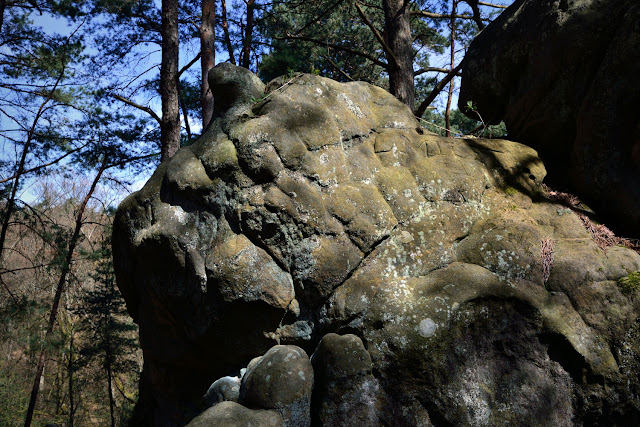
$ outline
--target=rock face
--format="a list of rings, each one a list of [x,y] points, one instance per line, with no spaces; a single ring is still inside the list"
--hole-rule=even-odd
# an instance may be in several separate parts
[[[637,81],[640,70],[640,4],[635,0],[519,0],[487,27],[472,43],[466,56],[459,104],[463,112],[468,101],[472,101],[485,121],[498,122],[503,118],[511,139],[524,143],[538,150],[555,182],[572,188],[620,229],[636,237],[640,237],[640,88]],[[466,112],[471,117],[478,118],[475,112]]]
[[[379,385],[377,380],[372,374],[372,361],[360,338],[355,335],[349,334],[341,336],[334,333],[329,333],[322,338],[313,356],[312,362],[316,373],[312,406],[315,424],[335,426],[343,425],[358,426],[367,426],[378,425],[378,415],[380,411],[379,398]]]
[[[640,414],[638,296],[622,292],[616,281],[640,269],[640,255],[620,246],[601,251],[576,215],[564,207],[547,201],[540,187],[546,170],[533,149],[508,140],[444,139],[421,130],[408,109],[383,90],[364,83],[340,84],[318,76],[300,75],[277,79],[265,87],[246,71],[225,65],[232,73],[216,68],[209,74],[212,88],[220,81],[241,96],[218,110],[219,116],[202,137],[161,165],[143,189],[123,201],[116,214],[113,241],[117,279],[131,315],[138,322],[145,361],[137,414],[141,425],[182,425],[198,414],[201,397],[218,377],[236,376],[248,364],[237,402],[221,402],[201,415],[237,420],[259,417],[293,425],[340,425],[347,413],[356,425],[548,425],[637,423]],[[541,241],[553,244],[554,253],[542,256]]]

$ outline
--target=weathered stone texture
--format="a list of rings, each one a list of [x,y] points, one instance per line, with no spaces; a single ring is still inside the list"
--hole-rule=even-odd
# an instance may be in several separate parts
[[[180,425],[199,413],[198,403],[211,383],[248,365],[238,403],[222,402],[205,412],[217,417],[257,410],[273,410],[286,423],[340,425],[337,419],[348,414],[361,425],[501,425],[525,424],[558,425],[637,421],[638,297],[622,293],[615,281],[640,268],[640,255],[625,248],[599,249],[578,218],[565,207],[546,201],[541,186],[546,170],[533,149],[511,141],[442,138],[421,130],[409,110],[385,91],[364,83],[340,84],[318,76],[300,75],[268,83],[264,99],[243,99],[227,107],[200,139],[161,165],[144,188],[123,201],[116,215],[113,239],[117,278],[133,318],[139,323],[145,361],[138,412],[144,424]],[[291,366],[302,362],[305,381],[293,388],[284,359],[295,352],[300,356]],[[549,279],[544,282],[541,240],[552,239],[556,249]],[[271,369],[282,373],[282,386],[273,387]],[[295,398],[274,397],[275,391],[287,395],[299,389],[305,392]],[[238,71],[242,82],[253,80]],[[313,370],[305,354],[313,354]],[[311,405],[299,403],[311,395]]]
[[[478,113],[487,122],[505,121],[510,138],[535,148],[544,160],[550,175],[557,185],[567,186],[577,192],[613,226],[635,237],[640,237],[640,118],[638,114],[640,102],[640,86],[637,82],[640,71],[640,4],[635,0],[518,0],[477,36],[466,53],[459,104],[462,111],[470,100],[476,107],[477,111],[467,111],[468,116],[478,119]]]

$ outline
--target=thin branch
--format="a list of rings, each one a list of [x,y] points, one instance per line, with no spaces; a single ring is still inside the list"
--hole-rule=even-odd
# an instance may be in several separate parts
[[[187,108],[185,103],[184,98],[182,95],[182,90],[178,84],[179,101],[179,105],[181,108],[184,119],[185,127],[189,141],[192,137]]]
[[[463,62],[462,62],[445,76],[435,87],[430,94],[420,105],[416,111],[415,116],[420,117],[423,115],[427,108],[431,103],[449,82],[455,77],[462,68]]]
[[[120,167],[128,163],[129,163],[149,158],[160,155],[160,152],[157,152],[153,153],[141,156],[134,157],[123,160],[119,162],[113,163],[108,166],[108,168],[119,167]]]
[[[469,132],[469,135],[474,135],[478,132],[485,129],[488,126],[483,122],[475,128]]]
[[[32,270],[45,267],[48,267],[52,265],[51,263],[45,263],[43,264],[39,264],[27,267],[16,268],[11,270],[7,269],[0,271],[0,277],[5,274],[9,273],[14,274],[21,271]]]
[[[337,71],[351,81],[354,81],[354,79],[337,65],[331,58],[325,55],[321,55],[321,57],[328,61]]]
[[[73,153],[78,151],[87,146],[91,142],[87,142],[87,143],[79,147],[69,151],[63,155],[52,161],[45,164],[40,165],[24,171],[22,173],[23,175],[28,174],[47,167],[52,165],[60,161]],[[14,175],[0,180],[0,184],[4,183],[17,177],[19,175]]]
[[[199,53],[187,64],[181,69],[179,70],[178,74],[178,78],[187,70],[192,66],[199,60],[201,56],[201,52],[197,52]]]
[[[141,110],[147,113],[153,117],[159,124],[161,124],[161,120],[159,116],[148,107],[143,106],[132,101],[119,95],[115,94],[111,94],[112,97],[126,104]]]
[[[419,10],[415,10],[410,12],[411,15],[416,16],[435,19],[451,19],[452,17],[451,15],[435,13]],[[466,14],[460,15],[455,15],[455,19],[459,19],[474,20],[474,16]],[[484,21],[489,21],[491,19],[483,18]]]
[[[355,1],[354,4],[361,18],[364,22],[371,30],[374,35],[382,47],[390,62],[392,67],[397,67],[399,63],[397,58],[382,36],[369,19],[364,12],[357,1]]]
[[[427,68],[422,68],[418,70],[414,71],[414,76],[418,76],[428,72],[449,73],[451,72],[451,69],[447,68],[435,67],[425,67]],[[461,76],[461,74],[457,74],[457,76]]]
[[[508,6],[502,5],[493,4],[485,2],[479,1],[478,0],[478,4],[481,5],[496,8],[504,9],[508,8]]]
[[[160,66],[157,64],[155,64],[140,73],[132,79],[131,79],[129,83],[128,83],[123,87],[120,89],[125,89],[129,87],[136,81],[148,72],[154,68],[156,68]]]

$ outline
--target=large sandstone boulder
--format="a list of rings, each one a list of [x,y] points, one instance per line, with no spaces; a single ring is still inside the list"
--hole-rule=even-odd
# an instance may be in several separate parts
[[[477,107],[477,111],[467,111],[468,116],[478,119],[477,113],[487,122],[505,121],[510,138],[533,147],[540,153],[554,182],[573,189],[617,228],[636,237],[640,237],[640,103],[640,3],[634,0],[518,0],[475,38],[466,54],[459,105],[464,112],[469,101]]]
[[[299,75],[263,85],[245,70],[225,65],[235,77],[217,67],[209,76],[213,89],[222,80],[229,91],[240,93],[236,103],[228,102],[203,136],[161,165],[143,189],[124,200],[116,213],[113,242],[117,279],[131,315],[138,322],[145,362],[137,411],[141,425],[182,425],[199,413],[201,397],[217,378],[240,376],[240,369],[248,365],[237,402],[222,401],[204,413],[213,420],[266,418],[296,425],[338,425],[347,414],[360,425],[557,425],[637,422],[640,415],[638,297],[622,290],[617,281],[640,269],[640,255],[622,247],[600,250],[578,217],[565,207],[546,201],[541,186],[546,170],[533,149],[510,141],[442,138],[421,130],[409,110],[385,91],[364,83],[341,84],[318,76]],[[295,377],[301,371],[307,388],[311,365],[315,380],[309,403],[308,390],[296,396]],[[278,376],[281,386],[273,388],[270,375]],[[301,348],[293,360],[292,344]],[[291,372],[278,366],[291,362]]]

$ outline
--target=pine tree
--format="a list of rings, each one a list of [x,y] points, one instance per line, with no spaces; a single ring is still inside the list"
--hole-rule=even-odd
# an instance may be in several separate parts
[[[110,226],[106,226],[104,230],[102,240],[98,249],[91,254],[91,259],[95,260],[95,271],[90,275],[96,284],[93,290],[88,290],[82,298],[79,311],[82,316],[81,328],[83,345],[81,349],[81,358],[76,362],[83,366],[89,365],[96,360],[102,369],[104,376],[104,382],[109,400],[111,427],[117,425],[116,406],[116,399],[114,392],[116,378],[121,374],[128,375],[138,371],[138,366],[135,360],[135,356],[138,345],[133,333],[136,327],[128,316],[123,298],[116,286],[112,262],[110,236]]]

